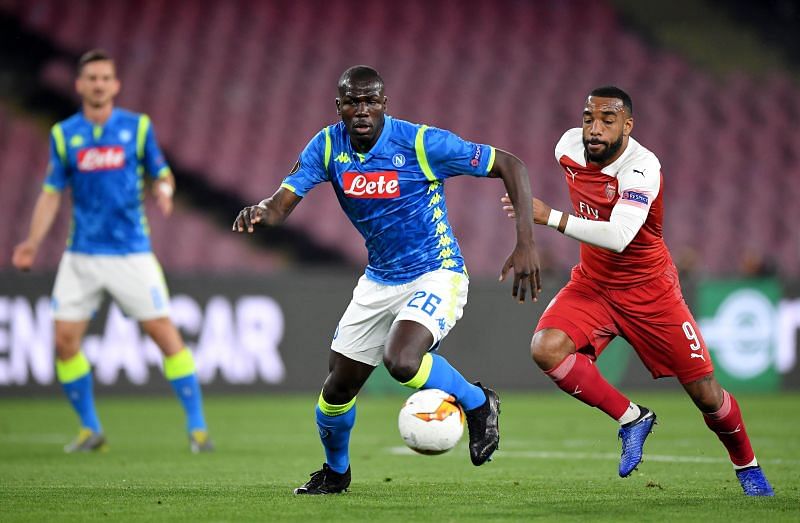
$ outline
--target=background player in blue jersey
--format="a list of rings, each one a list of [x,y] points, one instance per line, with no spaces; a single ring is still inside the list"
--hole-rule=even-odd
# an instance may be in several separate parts
[[[357,65],[344,72],[338,83],[337,111],[343,121],[323,129],[309,143],[275,195],[240,211],[232,230],[253,232],[255,224],[277,225],[283,222],[310,189],[323,182],[330,182],[345,213],[365,239],[369,263],[334,334],[329,359],[329,373],[318,400],[316,419],[326,456],[322,469],[313,473],[309,482],[294,490],[295,494],[327,494],[345,491],[350,483],[349,436],[355,421],[355,397],[375,367],[383,361],[391,377],[411,388],[439,388],[455,396],[465,409],[468,424],[470,457],[474,465],[483,465],[498,447],[499,400],[495,392],[477,383],[472,385],[444,358],[432,352],[461,316],[467,297],[468,279],[461,252],[448,224],[443,185],[444,179],[462,174],[502,178],[512,201],[521,206],[516,218],[517,244],[502,268],[501,279],[514,269],[513,296],[524,302],[528,290],[534,300],[540,289],[539,266],[532,234],[532,211],[528,175],[524,164],[514,156],[490,146],[468,142],[447,131],[398,120],[385,114],[387,101],[381,76],[372,68]]]
[[[46,181],[36,204],[28,238],[15,247],[12,262],[18,269],[27,270],[32,266],[39,246],[55,219],[64,189],[70,186],[73,203],[72,225],[67,248],[60,263],[53,291],[57,376],[80,419],[81,427],[78,437],[64,449],[68,452],[106,449],[106,441],[95,408],[90,364],[79,348],[91,318],[101,302],[104,291],[109,293],[126,314],[136,319],[165,355],[164,372],[180,399],[185,410],[191,451],[198,452],[212,450],[203,413],[201,393],[192,356],[169,317],[169,295],[161,269],[151,250],[147,221],[143,208],[145,170],[153,180],[153,190],[162,213],[171,214],[174,179],[159,149],[148,117],[114,107],[113,101],[120,88],[113,60],[104,51],[92,50],[81,56],[75,87],[82,100],[82,111],[53,126],[51,134],[51,152]]]

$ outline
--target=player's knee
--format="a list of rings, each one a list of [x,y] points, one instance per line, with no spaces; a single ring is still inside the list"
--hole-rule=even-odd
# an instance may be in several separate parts
[[[325,401],[333,405],[344,405],[353,399],[359,393],[359,387],[355,385],[335,380],[327,379],[323,387],[322,394]]]
[[[383,362],[390,376],[400,383],[405,383],[412,379],[418,371],[421,363],[420,359],[415,357],[406,357],[385,353],[383,358]]]
[[[708,375],[695,381],[683,384],[684,388],[700,411],[706,413],[717,412],[722,406],[724,393],[722,388],[716,380],[713,375]]]
[[[67,360],[77,355],[80,349],[80,336],[68,331],[62,331],[56,330],[54,338],[55,338],[56,354],[60,360]]]
[[[549,370],[555,367],[568,356],[575,351],[574,345],[566,334],[560,331],[553,329],[545,329],[535,333],[531,342],[531,354],[534,361],[542,370]]]

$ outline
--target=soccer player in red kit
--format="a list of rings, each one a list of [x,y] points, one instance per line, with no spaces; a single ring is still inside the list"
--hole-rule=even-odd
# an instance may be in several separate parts
[[[706,424],[726,447],[743,490],[746,495],[767,496],[775,495],[755,458],[736,399],[717,382],[708,350],[695,321],[682,296],[677,272],[662,236],[663,203],[661,166],[656,156],[630,136],[634,124],[632,102],[628,94],[614,86],[595,88],[585,100],[582,127],[566,131],[556,146],[555,155],[563,171],[576,216],[563,213],[534,198],[534,222],[555,228],[566,236],[580,241],[580,262],[571,272],[571,279],[547,307],[536,328],[531,347],[533,360],[561,389],[588,405],[598,408],[620,423],[619,436],[623,445],[618,475],[628,477],[642,460],[643,445],[656,420],[656,413],[632,402],[604,379],[593,362],[616,335],[627,339],[655,379],[675,375],[703,415]],[[515,212],[507,198],[502,198],[510,217]]]

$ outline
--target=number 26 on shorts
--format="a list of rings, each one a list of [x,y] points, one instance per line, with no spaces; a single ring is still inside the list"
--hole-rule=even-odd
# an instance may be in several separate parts
[[[411,299],[407,304],[407,307],[412,308],[416,308],[421,310],[430,316],[434,314],[438,305],[441,303],[442,299],[433,293],[428,293],[425,291],[416,291]]]

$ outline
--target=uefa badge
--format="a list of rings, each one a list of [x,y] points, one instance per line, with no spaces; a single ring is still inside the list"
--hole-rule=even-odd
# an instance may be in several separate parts
[[[397,153],[399,154],[395,154],[392,158],[392,162],[395,167],[400,168],[404,166],[406,162],[406,158],[403,154]]]
[[[605,189],[605,195],[608,201],[611,202],[616,194],[616,189],[610,182],[606,184]]]

